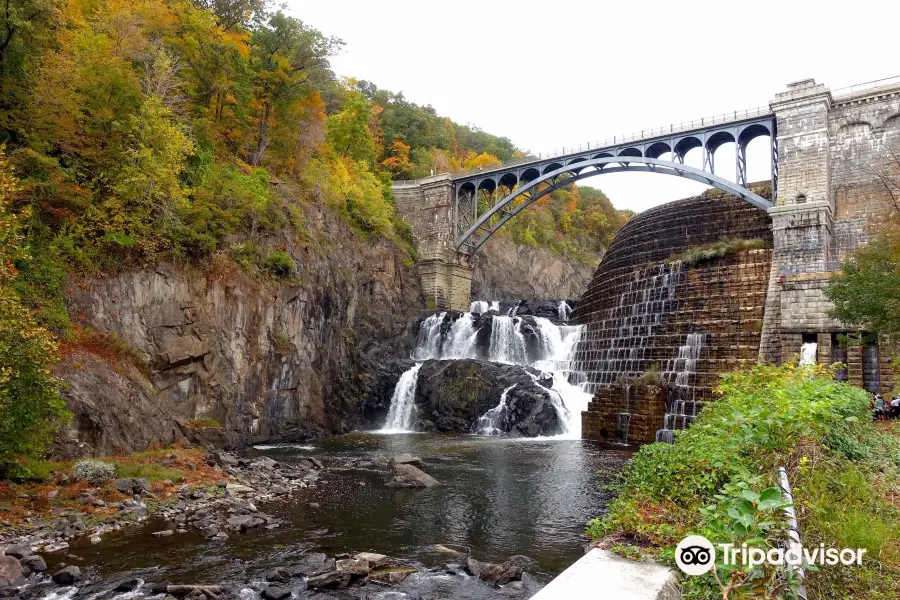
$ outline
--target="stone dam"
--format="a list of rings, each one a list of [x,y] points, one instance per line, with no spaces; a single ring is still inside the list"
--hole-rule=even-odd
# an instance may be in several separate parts
[[[719,374],[757,362],[771,259],[772,236],[766,212],[721,192],[709,192],[702,196],[667,204],[647,211],[626,224],[615,238],[573,314],[573,322],[584,325],[574,353],[573,371],[580,374],[582,387],[594,395],[582,417],[582,433],[585,438],[628,444],[670,440],[673,431],[687,427],[711,395]],[[688,250],[726,244],[747,249],[723,251],[723,255],[692,263],[679,260]]]

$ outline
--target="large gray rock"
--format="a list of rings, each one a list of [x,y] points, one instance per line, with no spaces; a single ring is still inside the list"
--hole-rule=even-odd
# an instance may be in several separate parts
[[[522,568],[509,562],[497,564],[481,562],[469,557],[467,560],[466,565],[468,572],[489,584],[498,586],[507,584],[511,581],[521,580],[523,571]]]
[[[346,588],[350,581],[351,575],[350,573],[335,570],[330,572],[325,573],[311,577],[307,581],[307,586],[311,589],[317,590],[322,589],[333,589]]]
[[[507,394],[507,411],[498,426],[502,433],[513,436],[533,437],[554,435],[562,432],[560,420],[548,389],[533,379],[539,372],[526,367],[466,359],[450,361],[426,360],[419,371],[416,392],[417,420],[416,429],[421,431],[434,430],[449,432],[470,433],[474,431],[479,418],[489,410],[495,408],[504,390],[514,386]],[[360,414],[365,427],[374,428],[382,426],[386,418],[394,388],[401,375],[415,363],[411,359],[387,362],[372,380],[367,394],[360,404]]]
[[[0,557],[0,589],[21,584],[24,579],[24,573],[19,560],[12,556],[5,555]]]
[[[52,576],[53,581],[59,585],[69,586],[80,580],[82,577],[79,567],[72,565],[64,568],[59,571]]]
[[[391,477],[387,484],[388,487],[409,488],[425,487],[425,488],[440,485],[437,480],[423,471],[409,464],[397,464],[392,467]]]

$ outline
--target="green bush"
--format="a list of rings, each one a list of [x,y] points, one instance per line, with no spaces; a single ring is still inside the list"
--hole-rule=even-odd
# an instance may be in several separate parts
[[[765,248],[767,243],[762,239],[744,239],[723,237],[713,244],[708,245],[691,247],[681,253],[669,258],[669,262],[680,262],[688,266],[695,265],[702,262],[748,250]]]
[[[287,278],[294,274],[295,265],[293,260],[288,253],[281,251],[273,251],[266,259],[264,263],[264,269],[277,278]]]

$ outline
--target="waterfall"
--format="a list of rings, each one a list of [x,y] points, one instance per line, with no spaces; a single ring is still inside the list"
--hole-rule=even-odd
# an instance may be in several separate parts
[[[490,340],[489,353],[489,360],[503,363],[525,365],[527,361],[525,340],[521,330],[522,319],[498,315],[493,317]]]
[[[518,300],[515,305],[508,309],[507,314],[506,316],[510,317],[515,316],[521,303],[521,300]]]
[[[558,315],[558,320],[565,322],[569,320],[569,316],[571,313],[571,308],[566,301],[562,300],[559,304],[557,309]]]
[[[514,384],[508,387],[502,392],[498,405],[490,409],[478,419],[476,426],[476,432],[480,435],[500,435],[504,433],[502,426],[504,422],[507,408],[506,409],[507,394],[518,384]]]
[[[447,312],[442,312],[437,314],[431,315],[424,320],[419,328],[417,341],[417,345],[412,354],[412,358],[418,360],[436,359],[440,358],[442,338],[440,334],[441,327]]]
[[[666,380],[671,381],[673,374],[675,387],[668,401],[663,426],[656,434],[656,441],[670,443],[674,440],[674,431],[687,428],[697,415],[697,403],[694,398],[694,383],[692,379],[696,374],[696,364],[700,356],[705,339],[704,333],[692,333],[687,336],[685,345],[680,346],[678,356],[673,365],[673,369],[665,374]]]
[[[463,313],[452,325],[444,345],[444,350],[441,359],[454,359],[477,358],[476,343],[478,330],[474,328],[472,313]]]
[[[415,397],[417,385],[418,373],[423,363],[417,363],[402,374],[395,387],[391,400],[390,407],[385,424],[381,431],[388,433],[399,433],[412,431],[415,424]]]
[[[804,342],[801,347],[799,366],[804,366],[815,365],[817,362],[817,342]]]
[[[484,301],[473,301],[470,305],[470,313],[475,314],[481,314],[485,313],[489,311],[489,306],[488,302]]]
[[[586,409],[592,395],[586,391],[587,377],[575,368],[575,351],[582,334],[583,326],[556,325],[547,318],[533,317],[534,330],[538,338],[537,355],[530,364],[525,337],[522,332],[524,318],[499,315],[499,301],[474,301],[470,312],[460,314],[448,329],[444,325],[448,312],[434,313],[421,322],[417,336],[417,345],[411,354],[418,364],[402,375],[394,390],[386,423],[382,431],[389,432],[409,431],[415,424],[415,393],[418,370],[424,360],[454,360],[478,357],[476,315],[488,311],[493,312],[488,354],[489,361],[533,367],[552,376],[553,383],[549,390],[550,398],[559,418],[561,433],[556,437],[566,439],[581,439],[581,413]],[[500,404],[485,413],[478,421],[477,432],[492,435],[503,431],[502,424],[506,414],[506,396],[511,388],[507,388],[500,397]],[[509,313],[515,313],[519,304],[509,309]],[[534,380],[539,378],[533,373],[528,373]]]

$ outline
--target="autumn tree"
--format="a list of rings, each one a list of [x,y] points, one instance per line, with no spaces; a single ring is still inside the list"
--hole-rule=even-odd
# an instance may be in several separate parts
[[[251,165],[259,165],[270,142],[271,127],[277,112],[283,110],[301,95],[304,90],[303,86],[312,80],[333,78],[327,60],[344,44],[340,39],[325,36],[317,30],[306,26],[299,20],[279,12],[271,16],[267,23],[254,30],[252,41],[251,66],[254,72],[255,88],[254,111],[256,115],[256,128],[250,160]]]
[[[27,214],[15,214],[12,209],[18,186],[10,165],[0,145],[0,479],[8,476],[25,477],[32,475],[31,464],[36,460],[43,458],[54,433],[69,415],[59,393],[59,381],[51,374],[50,369],[57,359],[57,346],[50,332],[36,324],[30,312],[21,302],[12,285],[17,275],[16,262],[27,260],[27,252],[23,246],[22,223]]]

